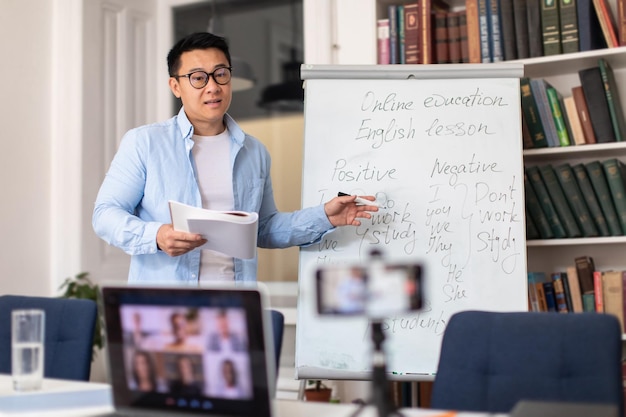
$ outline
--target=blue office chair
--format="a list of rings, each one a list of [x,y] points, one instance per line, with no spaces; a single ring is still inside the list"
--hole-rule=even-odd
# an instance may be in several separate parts
[[[276,374],[278,377],[278,370],[280,365],[280,361],[284,329],[284,317],[283,313],[277,310],[270,310],[273,336],[273,340],[275,357],[276,370]]]
[[[41,309],[45,311],[44,376],[50,378],[88,381],[90,376],[92,353],[92,342],[97,316],[97,307],[95,302],[90,300],[5,295],[0,297],[0,322],[5,324],[0,327],[0,373],[11,373],[11,311],[15,309]]]
[[[598,403],[607,403],[619,407],[619,416],[623,415],[623,394],[621,370],[622,342],[619,321],[613,315],[590,313],[569,314],[528,312],[506,313],[468,311],[453,314],[443,336],[440,358],[431,398],[432,408],[497,413],[508,413],[520,399],[532,400]]]

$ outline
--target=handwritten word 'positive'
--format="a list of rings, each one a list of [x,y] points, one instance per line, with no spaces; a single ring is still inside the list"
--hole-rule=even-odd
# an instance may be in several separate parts
[[[394,180],[396,179],[396,168],[386,169],[379,169],[375,166],[370,166],[370,162],[367,162],[365,166],[360,164],[357,166],[348,166],[346,159],[337,159],[335,163],[331,177],[332,181],[348,182],[367,181],[379,182],[387,179]]]

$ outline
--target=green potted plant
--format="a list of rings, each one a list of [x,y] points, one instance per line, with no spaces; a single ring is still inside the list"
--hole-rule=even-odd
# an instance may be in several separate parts
[[[65,298],[88,299],[98,303],[99,286],[91,281],[88,276],[88,272],[82,272],[72,277],[68,277],[58,289],[64,292],[59,297]],[[104,347],[105,340],[104,329],[104,319],[98,307],[97,319],[92,342],[93,348],[92,361],[96,358],[98,351]]]
[[[308,380],[306,385],[311,385],[311,387],[305,389],[304,393],[306,401],[323,402],[329,402],[332,394],[332,389],[328,387],[320,380]]]

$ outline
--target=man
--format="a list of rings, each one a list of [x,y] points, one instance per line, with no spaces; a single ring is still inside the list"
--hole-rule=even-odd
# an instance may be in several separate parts
[[[258,247],[281,248],[315,243],[330,229],[339,226],[360,224],[359,218],[371,218],[369,211],[377,211],[377,207],[355,204],[355,196],[337,197],[322,205],[288,213],[280,213],[275,205],[270,174],[270,157],[265,147],[256,139],[244,133],[227,113],[232,98],[231,77],[232,72],[229,49],[224,39],[209,33],[195,33],[177,42],[168,55],[169,86],[173,94],[181,99],[183,106],[177,115],[167,121],[131,129],[124,137],[97,196],[92,222],[95,231],[102,239],[132,255],[128,281],[174,281],[185,283],[220,280],[225,281],[256,281],[257,257],[248,260],[233,258],[215,251],[193,250],[206,242],[201,235],[173,230],[167,200],[173,200],[203,208],[219,210],[240,210],[259,213]],[[365,196],[372,202],[375,197]]]

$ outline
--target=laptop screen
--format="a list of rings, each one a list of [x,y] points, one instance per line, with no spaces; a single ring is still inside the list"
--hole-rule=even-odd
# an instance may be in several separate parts
[[[116,409],[127,409],[186,412],[193,414],[232,416],[270,416],[270,388],[268,383],[267,342],[264,333],[264,313],[262,295],[257,288],[166,288],[119,286],[104,286],[102,290],[108,348],[110,377]]]

